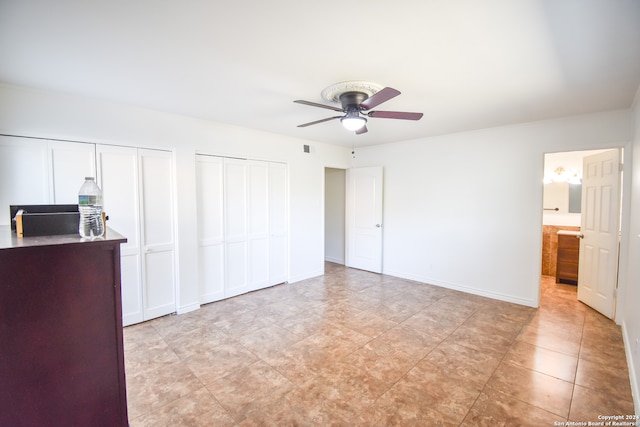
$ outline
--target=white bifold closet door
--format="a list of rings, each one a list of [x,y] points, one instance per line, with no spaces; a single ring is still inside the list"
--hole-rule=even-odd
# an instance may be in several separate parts
[[[247,248],[248,244],[247,239],[247,168],[245,160],[231,159],[224,159],[224,176],[223,180],[224,190],[224,203],[223,210],[224,214],[225,248],[225,297],[230,297],[247,292],[248,288],[247,277],[248,277]]]
[[[127,238],[127,242],[121,246],[121,278],[123,322],[125,326],[159,317],[176,311],[175,282],[173,200],[173,180],[172,153],[166,151],[97,145],[99,183],[104,193],[104,210],[109,217],[108,226]]]
[[[287,164],[271,162],[269,164],[269,286],[285,282],[288,280],[288,194]]]
[[[0,225],[10,225],[8,205],[53,204],[78,204],[78,191],[87,176],[95,177],[95,144],[90,144],[17,137],[0,136],[0,205],[7,207],[0,217]]]
[[[269,163],[261,161],[248,161],[247,165],[248,189],[247,199],[248,253],[248,282],[249,290],[256,290],[269,286],[269,186]]]
[[[287,244],[288,240],[287,209],[287,165],[279,163],[198,155],[196,161],[199,241],[199,286],[201,303],[206,303],[230,297],[287,281]]]
[[[223,158],[203,155],[196,155],[197,206],[198,228],[198,261],[199,293],[201,302],[210,302],[220,300],[224,298],[225,271],[224,266],[225,260],[223,210],[224,189],[223,184],[224,169]]]

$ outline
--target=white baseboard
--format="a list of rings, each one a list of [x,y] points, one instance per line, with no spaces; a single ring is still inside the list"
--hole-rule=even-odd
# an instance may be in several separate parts
[[[334,263],[342,265],[346,264],[344,259],[335,258],[331,257],[325,257],[325,261]]]
[[[633,350],[634,346],[631,338],[629,337],[625,322],[623,322],[621,326],[624,345],[628,369],[633,400],[634,402],[635,414],[640,414],[640,390],[637,378],[633,356]]]
[[[306,273],[301,275],[295,276],[291,276],[289,279],[289,283],[294,283],[308,279],[316,277],[321,276],[324,274],[324,270],[318,270],[318,271]]]
[[[184,306],[178,307],[176,311],[176,314],[181,315],[179,314],[184,314],[189,312],[197,310],[201,307],[199,303],[194,303]]]
[[[385,270],[383,274],[428,284],[476,295],[498,300],[509,302],[530,307],[537,308],[536,302],[532,300],[515,297],[511,295],[487,291],[447,282],[417,276],[401,272]]]

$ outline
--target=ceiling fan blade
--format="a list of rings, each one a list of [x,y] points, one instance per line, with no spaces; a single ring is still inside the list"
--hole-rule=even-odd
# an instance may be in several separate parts
[[[305,105],[323,108],[333,110],[333,111],[344,112],[344,110],[340,108],[312,102],[303,100],[294,100],[293,102]]]
[[[363,110],[369,110],[397,96],[401,93],[395,89],[386,87],[371,96],[361,103],[360,106]]]
[[[332,117],[331,117],[315,121],[299,125],[296,127],[305,127],[321,123],[326,122],[332,120],[341,118],[343,116],[334,116]]]
[[[372,111],[367,113],[367,116],[375,118],[386,118],[395,119],[414,120],[418,120],[423,117],[423,113],[406,112],[386,111]]]
[[[358,135],[363,134],[369,131],[368,130],[366,126],[366,125],[361,128],[355,131],[355,134]]]

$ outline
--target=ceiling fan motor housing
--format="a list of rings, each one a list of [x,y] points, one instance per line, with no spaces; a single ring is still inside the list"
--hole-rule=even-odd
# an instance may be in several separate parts
[[[353,91],[346,92],[341,94],[339,98],[342,105],[342,107],[345,112],[356,111],[360,112],[360,104],[369,97],[366,93]]]

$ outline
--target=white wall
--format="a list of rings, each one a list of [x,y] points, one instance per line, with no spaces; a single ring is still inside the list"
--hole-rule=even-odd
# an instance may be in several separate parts
[[[633,396],[636,410],[636,414],[640,413],[640,290],[640,249],[640,87],[636,94],[633,112],[634,122],[633,157],[633,172],[629,180],[631,184],[630,218],[628,250],[628,268],[626,276],[627,284],[622,300],[624,305],[622,327],[626,346],[628,366],[630,373]]]
[[[468,132],[358,149],[356,166],[383,165],[385,177],[384,192],[384,273],[532,306],[538,306],[541,257],[542,223],[543,161],[545,152],[630,146],[631,136],[631,115],[629,111],[616,111],[606,113]]]
[[[348,149],[217,123],[107,102],[26,88],[0,84],[0,133],[97,143],[171,149],[174,153],[177,184],[177,209],[178,311],[183,312],[198,306],[196,201],[195,196],[195,152],[288,162],[289,167],[290,187],[290,282],[296,281],[322,274],[324,270],[323,231],[324,166],[328,164],[347,168],[352,161]],[[303,144],[311,145],[311,153],[303,153]]]
[[[325,260],[340,264],[345,264],[345,244],[346,186],[346,173],[344,169],[326,168],[325,171]]]

